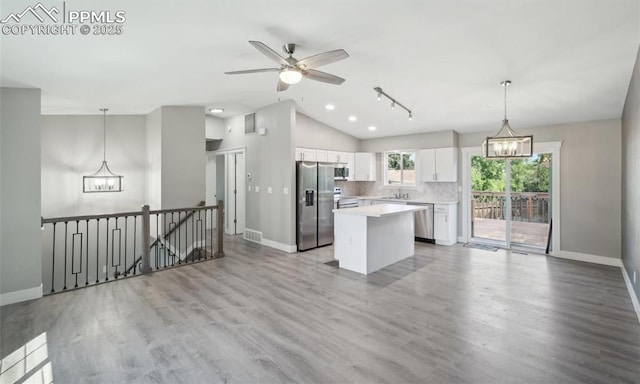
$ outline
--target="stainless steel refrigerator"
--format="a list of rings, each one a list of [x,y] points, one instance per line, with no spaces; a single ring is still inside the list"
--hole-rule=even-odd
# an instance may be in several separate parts
[[[333,215],[334,201],[334,164],[303,161],[297,161],[296,165],[297,169],[296,174],[297,186],[296,190],[297,204],[296,220],[297,224],[297,251],[302,251],[326,245],[332,244],[334,237],[334,219]]]

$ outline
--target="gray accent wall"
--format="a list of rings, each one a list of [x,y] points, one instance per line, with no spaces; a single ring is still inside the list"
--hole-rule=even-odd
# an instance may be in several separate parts
[[[41,140],[41,89],[11,88],[0,88],[0,178],[1,182],[0,187],[0,300],[0,305],[37,297],[41,295],[41,244],[39,240],[41,235],[40,227],[41,207],[41,156],[40,152]],[[30,297],[26,297],[19,292],[26,290],[39,291],[37,296],[32,291]]]
[[[360,140],[358,139],[301,113],[296,112],[296,123],[293,131],[295,147],[317,148],[337,151],[354,152],[359,152]]]
[[[510,122],[513,128],[523,134],[533,133],[535,142],[562,141],[561,154],[561,194],[560,198],[561,210],[561,250],[566,251],[615,258],[620,258],[621,250],[621,210],[619,197],[621,192],[621,123],[619,119],[583,122],[550,126],[528,129],[517,128],[517,122]],[[496,132],[486,132],[475,134],[459,134],[459,147],[468,147],[479,146],[486,136]]]
[[[633,287],[636,296],[640,301],[640,50],[639,50],[628,92],[622,116],[622,179],[621,202],[622,215],[621,219],[622,233],[622,261]],[[637,273],[637,282],[633,284],[633,271]]]
[[[197,205],[200,201],[205,201],[205,168],[206,164],[205,151],[205,107],[163,106],[161,114],[162,136],[162,209],[167,209],[189,207]]]
[[[151,209],[167,209],[191,207],[205,200],[205,169],[206,165],[205,146],[205,116],[203,107],[163,106],[148,114],[146,120],[147,162],[149,171],[148,178],[148,193]]]
[[[266,135],[244,134],[244,115],[232,117],[225,121],[226,126],[219,151],[242,149],[246,149],[245,165],[247,174],[251,174],[251,179],[246,180],[247,187],[251,186],[251,191],[246,191],[246,228],[262,232],[263,239],[272,241],[289,246],[295,246],[295,181],[294,150],[292,130],[296,123],[295,105],[293,101],[287,100],[256,110],[256,129],[266,128]],[[267,193],[268,186],[272,188],[272,194]],[[256,186],[260,188],[259,192],[254,191]],[[284,194],[284,188],[288,188],[288,193]]]

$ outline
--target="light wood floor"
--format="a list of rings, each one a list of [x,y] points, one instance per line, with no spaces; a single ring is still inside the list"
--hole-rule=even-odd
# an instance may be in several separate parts
[[[55,383],[254,383],[346,383],[640,383],[640,328],[619,268],[500,251],[492,252],[459,246],[447,247],[416,243],[416,255],[366,277],[322,264],[331,259],[332,247],[296,254],[288,254],[233,238],[225,243],[227,258],[200,263],[3,307],[0,316],[0,351],[3,358],[37,336],[46,333],[48,353]]]

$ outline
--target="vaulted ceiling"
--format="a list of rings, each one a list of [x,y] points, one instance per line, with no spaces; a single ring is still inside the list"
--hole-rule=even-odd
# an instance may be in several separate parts
[[[43,114],[97,114],[100,107],[108,107],[113,114],[145,114],[161,105],[199,105],[225,108],[222,118],[239,114],[285,99],[295,99],[299,111],[356,137],[364,138],[453,129],[461,133],[498,130],[503,113],[503,90],[498,83],[505,79],[513,80],[508,92],[508,114],[512,127],[519,131],[542,125],[620,117],[640,39],[640,9],[637,0],[485,0],[453,1],[449,0],[261,1],[183,1],[67,0],[64,9],[126,11],[121,36],[72,35],[60,36],[1,35],[1,86],[41,87]],[[247,42],[258,39],[284,55],[280,47],[285,43],[297,43],[297,59],[342,47],[351,57],[319,69],[346,78],[346,82],[338,86],[305,80],[283,92],[276,92],[277,72],[235,76],[224,75],[225,71],[270,67],[274,64]],[[388,101],[376,101],[376,85],[414,111],[410,122],[402,109],[390,110]],[[2,0],[1,19],[35,5],[33,1]],[[40,24],[33,16],[26,15],[19,23]],[[62,8],[62,1],[43,1],[44,6]],[[324,109],[328,102],[336,106],[332,112]],[[356,122],[347,121],[350,115],[358,116]],[[366,129],[371,125],[378,127],[376,131]],[[3,25],[17,24],[12,19]]]

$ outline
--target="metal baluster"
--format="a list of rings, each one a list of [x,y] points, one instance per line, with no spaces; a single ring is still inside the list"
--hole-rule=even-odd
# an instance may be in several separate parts
[[[105,267],[105,281],[109,280],[108,276],[109,272],[109,224],[110,218],[107,218],[106,223],[106,251],[104,269]]]
[[[128,216],[125,216],[124,221],[125,219],[125,244],[124,248],[125,252],[124,257],[124,264],[123,269],[124,267],[123,277],[126,277],[127,273],[127,251],[128,241],[127,243],[128,237]]]
[[[89,221],[87,218],[86,223],[86,230],[87,236],[86,236],[85,257],[86,270],[85,277],[85,286],[89,284],[88,282],[89,268],[88,257],[89,259],[88,253],[89,255]]]
[[[99,283],[99,233],[99,223],[100,219],[98,218],[96,221],[96,283]]]
[[[51,289],[51,293],[55,292],[54,286],[55,276],[55,251],[56,245],[55,247],[56,239],[56,224],[58,224],[54,222],[53,225],[53,239],[52,260],[52,276]]]
[[[203,211],[201,210],[199,211],[200,231],[200,240],[199,238],[200,246],[200,250],[199,257],[201,257],[204,250],[206,252],[206,240],[204,244],[203,243],[203,239],[205,239],[206,233],[206,211],[204,211],[205,215],[205,219],[203,222],[202,217],[202,215]],[[205,255],[205,260],[206,258],[206,254]]]
[[[74,269],[75,259],[73,258],[75,251],[75,246],[74,241],[75,243],[75,237],[73,238],[72,247],[72,272],[75,276],[75,283],[74,288],[78,288],[78,274],[74,273]],[[76,233],[78,233],[79,229],[79,222],[80,221],[76,220]],[[80,255],[80,263],[81,261],[82,255]],[[82,249],[82,243],[79,248]]]
[[[159,223],[160,219],[159,218],[160,214],[156,214],[156,244],[155,249],[156,247],[155,254],[155,266],[157,271],[159,268],[159,251],[158,247],[164,243],[160,242],[159,235]],[[166,220],[166,216],[165,214],[165,218]]]
[[[63,275],[64,281],[63,290],[67,289],[66,285],[67,269],[67,249],[68,237],[67,239],[68,230],[67,232],[68,223],[69,222],[65,221],[65,246],[64,267],[64,271]]]
[[[195,211],[191,211],[192,231],[191,241],[192,247],[192,261],[195,261],[195,236],[196,228],[194,223],[195,221]],[[188,258],[188,253],[187,256]]]
[[[133,246],[133,256],[134,260],[133,269],[133,274],[136,275],[137,262],[136,253],[137,230],[137,216],[134,216],[134,234],[133,239],[134,237]]]

